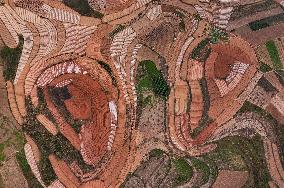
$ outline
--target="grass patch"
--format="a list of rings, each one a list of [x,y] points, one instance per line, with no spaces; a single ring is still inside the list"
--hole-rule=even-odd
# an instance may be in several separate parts
[[[254,182],[254,187],[259,187],[268,188],[268,183],[271,179],[266,163],[264,154],[264,150],[262,142],[261,137],[257,135],[253,139],[249,139],[241,137],[236,136],[230,137],[225,138],[217,142],[219,147],[213,152],[206,155],[205,158],[215,162],[219,169],[230,170],[235,170],[239,171],[248,170],[252,174]]]
[[[22,170],[23,173],[28,183],[29,187],[36,188],[42,188],[42,185],[38,182],[33,173],[27,161],[24,150],[22,148],[22,150],[16,153],[16,158],[19,165]]]
[[[277,49],[276,45],[273,40],[266,42],[266,47],[268,51],[273,64],[273,69],[278,70],[283,69],[283,66],[280,58],[279,53]]]
[[[155,101],[155,99],[160,98],[166,100],[170,92],[170,88],[167,83],[163,76],[162,72],[158,70],[154,62],[153,62],[149,60],[145,60],[145,61],[140,62],[137,69],[137,73],[136,80],[137,78],[137,83],[136,87],[138,95],[138,102],[140,106],[144,107],[148,105],[152,105]]]
[[[176,176],[176,182],[174,182],[178,185],[180,185],[188,181],[193,175],[193,170],[192,168],[184,158],[181,158],[177,159],[173,159],[173,161],[172,161],[174,165],[175,169],[178,174],[177,178]]]

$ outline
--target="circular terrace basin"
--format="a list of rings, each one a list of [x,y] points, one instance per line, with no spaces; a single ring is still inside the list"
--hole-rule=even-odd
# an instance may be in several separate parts
[[[219,45],[213,45],[212,50],[212,52],[217,53],[218,55],[215,61],[214,66],[214,70],[215,78],[223,79],[227,77],[229,74],[231,70],[231,66],[237,61],[242,62],[247,64],[251,64],[251,63],[247,54],[242,51],[244,50],[239,47],[234,45],[229,44],[231,45],[217,44]]]
[[[111,115],[109,107],[109,101],[104,88],[100,85],[99,80],[95,80],[88,74],[63,74],[52,81],[49,86],[54,89],[58,90],[62,90],[61,99],[72,119],[74,120],[83,122],[83,124],[80,128],[79,134],[80,144],[80,151],[83,158],[86,163],[90,165],[94,165],[98,163],[105,155],[111,148],[113,140],[113,136],[110,135],[111,131]],[[61,87],[54,87],[61,84],[61,83],[69,83]],[[109,137],[112,137],[111,141],[109,141]],[[62,117],[67,117],[62,115],[62,110],[61,113]],[[66,81],[71,80],[70,83]],[[65,119],[66,123],[69,121]],[[70,126],[74,127],[73,125]]]
[[[213,119],[222,114],[225,109],[229,109],[233,108],[231,112],[238,110],[241,104],[234,102],[237,97],[241,94],[248,85],[257,70],[257,59],[255,54],[249,43],[240,38],[235,36],[231,36],[228,43],[220,43],[212,46],[212,51],[209,57],[206,62],[205,67],[205,73],[210,99],[210,105],[209,114]],[[224,86],[217,88],[217,82],[221,82],[225,83]],[[226,90],[223,94],[219,89]]]

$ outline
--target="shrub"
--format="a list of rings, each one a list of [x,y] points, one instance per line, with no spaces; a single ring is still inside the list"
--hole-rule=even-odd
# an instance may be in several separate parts
[[[270,66],[264,63],[261,63],[259,69],[261,72],[265,73],[273,70]]]
[[[151,91],[157,96],[161,98],[166,99],[168,96],[170,92],[170,88],[167,83],[163,76],[163,75],[156,67],[155,63],[149,60],[146,60],[139,63],[137,70],[137,74],[136,78],[138,82],[136,86],[138,93],[142,93],[143,89],[147,89]],[[142,99],[143,101],[143,97],[142,95]]]
[[[256,31],[270,26],[268,23],[260,20],[257,20],[257,21],[249,23],[249,28],[250,26],[251,30]]]
[[[198,46],[194,48],[191,54],[191,58],[201,62],[205,62],[209,56],[211,52],[210,41],[208,38],[203,40],[197,45]]]
[[[167,83],[163,78],[163,77],[159,76],[161,77],[153,77],[152,80],[152,85],[154,94],[161,97],[166,99],[169,95],[170,93],[170,89]]]
[[[192,158],[192,163],[195,168],[203,173],[202,180],[204,183],[208,181],[210,174],[210,168],[203,162],[195,158]]]
[[[30,136],[31,136],[36,143],[42,155],[41,161],[42,160],[41,164],[46,170],[41,171],[41,173],[53,173],[46,176],[47,184],[54,176],[54,172],[52,169],[48,170],[48,161],[49,163],[48,156],[51,154],[56,154],[59,159],[63,160],[69,164],[76,160],[83,171],[88,171],[94,168],[84,163],[84,161],[79,151],[78,151],[70,144],[69,140],[60,133],[54,136],[45,129],[35,117],[41,111],[35,112],[33,111],[30,98],[28,98],[27,101],[28,107],[27,112],[28,110],[28,115],[23,126],[23,130]],[[72,117],[69,121],[74,122]],[[82,125],[77,122],[76,126]],[[56,107],[59,104],[55,103]],[[78,128],[77,126],[77,131],[79,131]]]
[[[224,41],[225,42],[229,40],[229,38],[228,34],[219,28],[215,27],[213,27],[210,32],[209,34],[210,42],[210,43],[215,44],[221,41]]]
[[[109,33],[109,37],[113,39],[115,35],[119,33],[120,32],[125,29],[126,26],[124,25],[119,24],[118,26],[117,24],[117,26],[113,31]]]
[[[10,48],[6,46],[5,47],[1,49],[0,54],[1,57],[4,61],[4,71],[3,69],[4,78],[6,81],[11,80],[9,81],[13,81],[16,75],[17,70],[19,62],[23,47],[24,40],[22,36],[19,36],[20,38],[18,47],[14,49]]]
[[[39,162],[39,168],[42,179],[45,184],[49,185],[54,181],[58,178],[57,177],[48,158],[48,156],[44,156],[44,158],[43,156]]]
[[[155,157],[159,158],[163,156],[164,152],[163,150],[159,149],[154,149],[150,151],[149,156],[151,157]]]

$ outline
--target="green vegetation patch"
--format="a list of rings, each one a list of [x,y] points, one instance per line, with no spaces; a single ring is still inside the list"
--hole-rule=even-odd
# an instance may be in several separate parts
[[[227,42],[229,41],[229,37],[228,33],[227,33],[219,28],[217,27],[213,27],[210,32],[209,35],[209,37],[210,43],[215,44],[222,41],[223,42]]]
[[[50,164],[48,157],[52,152],[51,148],[48,145],[53,142],[52,141],[52,134],[49,133],[41,124],[35,117],[36,114],[33,111],[32,107],[31,100],[27,100],[27,108],[28,116],[27,116],[23,125],[23,131],[33,138],[39,148],[41,154],[41,158],[39,164],[39,169],[41,169],[41,173],[44,183],[48,185],[52,183],[57,177]]]
[[[5,157],[6,159],[4,152],[5,147],[5,143],[1,143],[0,146],[0,162],[1,162],[5,161]]]
[[[207,85],[207,82],[205,78],[203,78],[199,81],[203,96],[204,107],[203,112],[201,119],[197,128],[193,130],[193,132],[191,134],[192,137],[195,138],[196,138],[201,131],[208,125],[213,122],[212,117],[211,119],[208,115],[208,113],[210,106],[210,97]]]
[[[202,161],[197,159],[198,158],[193,158],[192,159],[191,158],[192,164],[196,169],[197,170],[202,172],[202,183],[204,183],[208,182],[210,174],[210,169],[208,165]]]
[[[104,15],[101,13],[92,9],[89,4],[88,1],[89,0],[63,0],[62,2],[67,6],[72,9],[74,10],[83,16],[86,16],[98,18],[102,18]]]
[[[0,56],[4,61],[4,72],[3,70],[4,78],[7,82],[8,80],[13,81],[15,77],[19,62],[23,47],[24,40],[22,36],[20,36],[19,44],[17,48],[13,49],[6,46],[2,48],[0,52]]]
[[[203,40],[193,49],[193,50],[191,54],[191,58],[201,62],[205,62],[209,56],[211,52],[210,41],[208,38]]]
[[[176,11],[175,9],[174,14],[179,17],[180,21],[179,19],[179,28],[180,32],[184,32],[186,28],[184,19],[185,17],[184,13],[181,12],[177,10]]]
[[[38,181],[34,175],[27,161],[24,150],[23,148],[21,151],[17,152],[16,157],[17,161],[19,164],[20,168],[21,168],[24,175],[28,183],[29,187],[34,188],[42,188],[42,186]]]
[[[270,66],[262,62],[260,64],[259,70],[264,73],[269,72],[273,70]]]
[[[280,14],[272,16],[259,20],[249,23],[249,28],[250,26],[251,30],[255,31],[271,26],[284,21],[284,14]]]
[[[17,130],[15,130],[11,129],[11,123],[9,119],[5,116],[0,116],[0,128],[5,131],[8,136],[7,139],[0,144],[0,156],[1,160],[0,163],[4,162],[4,161],[8,160],[5,155],[4,151],[6,148],[10,150],[16,150],[16,159],[26,179],[29,186],[29,187],[33,187],[40,188],[42,187],[35,177],[31,170],[31,169],[26,159],[25,153],[23,148],[26,142],[25,138],[23,133]],[[0,182],[0,188],[2,183],[4,182]]]
[[[159,97],[163,99],[167,98],[170,92],[170,88],[167,83],[163,76],[163,74],[157,68],[154,62],[153,62],[149,60],[145,60],[145,61],[140,62],[137,69],[137,75],[136,80],[137,78],[137,83],[136,87],[138,92],[139,99],[142,104],[142,106],[145,106],[152,103],[154,101],[154,97]],[[153,92],[154,96],[150,94]],[[148,90],[148,94],[146,94],[147,92]]]
[[[173,159],[172,161],[176,170],[176,171],[178,174],[178,176],[176,178],[176,184],[179,185],[180,185],[188,181],[193,175],[193,170],[192,168],[184,158],[181,158],[177,159]]]
[[[36,118],[35,118],[39,111],[34,111],[30,98],[26,99],[27,108],[27,112],[28,116],[27,116],[23,125],[23,131],[33,138],[39,148],[41,154],[41,158],[39,164],[39,168],[41,169],[41,173],[44,182],[48,185],[54,181],[57,178],[51,166],[48,156],[51,154],[55,154],[59,159],[63,160],[69,164],[76,161],[79,166],[83,171],[85,173],[93,170],[93,167],[86,164],[85,163],[79,151],[77,151],[65,137],[60,133],[54,136],[46,130]],[[57,103],[54,104],[58,105]]]
[[[279,53],[277,49],[277,47],[273,40],[266,42],[266,47],[268,51],[273,64],[273,68],[276,70],[278,70],[283,69],[283,65],[280,58]]]
[[[160,149],[154,149],[150,151],[149,155],[150,159],[151,157],[155,157],[159,158],[163,156],[164,155],[164,151]]]
[[[258,187],[269,188],[268,183],[271,179],[267,166],[265,159],[263,144],[260,136],[258,135],[253,138],[254,139],[249,139],[241,137],[236,136],[232,137],[228,137],[218,142],[219,145],[215,153],[211,153],[211,159],[216,161],[220,160],[223,164],[225,162],[229,165],[222,168],[232,170],[248,170],[252,174],[254,185],[254,187]],[[213,157],[215,154],[215,158]]]
[[[275,132],[276,136],[279,140],[280,146],[280,157],[282,165],[284,165],[284,129],[284,125],[280,123],[269,113],[257,106],[247,101],[246,101],[243,106],[240,110],[239,113],[251,111],[252,112],[258,113],[259,115],[269,121],[273,126],[273,131]],[[276,74],[276,75],[281,77],[280,75]]]
[[[266,112],[261,108],[255,105],[248,101],[245,101],[243,105],[238,112],[238,113],[253,112],[260,114],[261,116],[265,116],[266,114]]]
[[[249,23],[249,28],[250,26],[251,30],[256,31],[270,26],[268,23],[262,20],[257,20],[257,21]]]

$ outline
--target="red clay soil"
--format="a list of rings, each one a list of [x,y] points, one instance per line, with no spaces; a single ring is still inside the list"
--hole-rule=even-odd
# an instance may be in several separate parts
[[[81,183],[77,177],[74,174],[70,168],[66,163],[67,162],[61,161],[63,160],[58,160],[55,155],[49,155],[49,157],[48,157],[53,168],[57,176],[62,183],[68,188],[77,188],[79,187]]]
[[[108,101],[104,91],[102,89],[98,82],[94,81],[94,80],[81,77],[77,77],[74,81],[74,85],[82,91],[87,94],[87,98],[89,98],[91,106],[90,105],[92,115],[91,118],[91,123],[84,125],[84,129],[82,129],[80,133],[81,137],[81,141],[84,145],[85,157],[93,164],[103,157],[107,150],[108,137],[110,132],[111,124],[106,119],[110,119],[110,114],[108,105]]]
[[[216,59],[214,64],[214,68],[215,78],[223,79],[227,77],[229,75],[230,71],[231,70],[230,65],[234,64],[234,61],[239,61],[245,63],[249,63],[247,55],[243,53],[241,49],[235,46],[229,45],[228,44],[226,45],[216,44],[218,45],[213,45],[212,50],[213,52],[218,53],[218,55]]]
[[[80,142],[83,147],[81,150],[83,157],[88,164],[96,164],[104,155],[107,151],[108,137],[109,137],[111,125],[110,120],[110,114],[108,104],[108,100],[105,92],[101,86],[98,81],[94,80],[88,75],[73,74],[72,77],[64,75],[64,77],[72,78],[73,82],[67,86],[70,94],[71,98],[64,101],[68,111],[70,112],[74,119],[87,120],[90,122],[84,125],[80,132]],[[61,79],[57,79],[56,81],[63,80]],[[53,85],[56,83],[52,83]]]
[[[254,52],[248,43],[237,37],[230,37],[230,43],[226,44],[221,44],[213,45],[212,52],[205,65],[205,69],[206,69],[205,73],[210,97],[210,103],[209,116],[215,120],[223,111],[225,109],[230,107],[237,96],[242,93],[242,92],[246,87],[250,80],[252,78],[256,71],[257,64],[257,60]],[[231,64],[236,60],[251,65],[247,69],[243,77],[235,88],[227,94],[221,98],[219,90],[214,80],[216,78],[224,78],[229,74],[228,67]],[[212,67],[214,67],[214,72],[213,74]],[[227,67],[223,66],[227,64]],[[232,109],[238,109],[233,107]]]
[[[92,118],[91,117],[91,98],[84,92],[76,87],[72,84],[68,85],[68,90],[71,96],[72,96],[71,99],[68,99],[64,101],[65,104],[68,110],[72,115],[74,119],[80,119],[84,120]]]
[[[92,164],[96,164],[104,155],[107,151],[107,145],[109,133],[109,130],[110,124],[105,126],[103,117],[98,116],[97,120],[96,122],[84,125],[80,132],[81,138],[81,142],[83,145],[83,156],[86,162],[91,165]],[[105,112],[106,114],[109,112]]]
[[[218,123],[224,121],[232,117],[237,111],[241,106],[241,104],[237,102],[234,102],[237,96],[242,93],[253,76],[256,71],[256,66],[257,60],[255,55],[253,51],[249,45],[241,39],[236,37],[232,37],[229,44],[222,44],[214,45],[211,56],[209,59],[208,64],[206,61],[206,78],[208,86],[210,98],[210,103],[209,116],[213,118],[214,122],[205,127],[195,139],[191,139],[187,140],[187,146],[194,146],[203,144],[212,134],[220,124]],[[229,72],[228,66],[234,63],[235,60],[245,63],[250,64],[250,65],[241,81],[233,90],[223,97],[220,96],[218,89],[214,83],[214,79],[217,77],[226,77]],[[169,126],[175,126],[176,133],[182,120],[179,120],[173,124]],[[184,122],[186,122],[186,116],[183,123],[182,122],[182,127],[187,126]],[[184,142],[183,138],[179,138],[180,142]],[[214,73],[212,72],[212,68],[214,68]],[[223,68],[225,64],[227,67]]]
[[[126,8],[130,6],[130,5],[134,3],[134,0],[126,0],[122,1],[122,0],[121,1],[117,0],[107,0],[106,9],[106,14],[108,14],[121,11]]]

